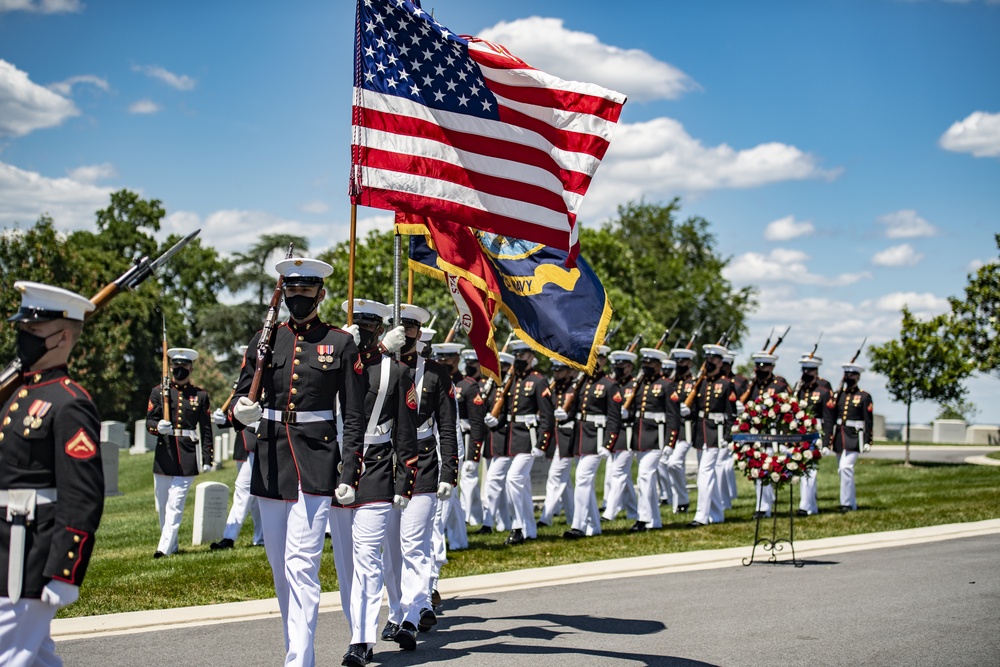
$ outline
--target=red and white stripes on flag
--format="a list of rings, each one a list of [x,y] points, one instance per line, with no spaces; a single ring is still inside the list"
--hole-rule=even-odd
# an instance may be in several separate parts
[[[446,219],[487,231],[569,250],[575,258],[577,243],[576,219],[584,196],[611,140],[625,96],[593,84],[565,81],[532,68],[497,44],[456,36],[417,7],[403,0],[364,0],[359,3],[353,117],[352,164],[352,201],[357,204]]]

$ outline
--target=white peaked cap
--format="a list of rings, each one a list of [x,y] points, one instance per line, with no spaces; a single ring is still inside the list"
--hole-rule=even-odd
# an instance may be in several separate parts
[[[329,264],[320,260],[309,258],[295,257],[281,260],[275,264],[275,270],[289,282],[299,279],[305,279],[310,282],[320,283],[333,272],[333,267]]]
[[[845,373],[849,372],[858,373],[862,373],[864,369],[860,365],[853,363],[846,363],[842,365],[842,368]]]
[[[419,338],[420,342],[428,342],[433,339],[436,334],[436,330],[431,328],[421,327],[420,330],[420,336]]]
[[[755,364],[759,363],[766,364],[774,364],[778,359],[777,355],[771,354],[762,350],[761,352],[756,352],[751,355],[751,359]]]
[[[610,353],[611,349],[608,345],[600,345],[598,348],[598,356],[606,356]]]
[[[501,364],[507,364],[512,365],[514,361],[514,358],[512,354],[505,352],[498,352],[498,358]]]
[[[19,309],[8,321],[46,321],[54,319],[65,319],[83,321],[87,312],[93,312],[95,306],[89,300],[75,293],[65,289],[29,281],[16,281],[13,286],[21,295],[21,305]]]
[[[695,351],[685,348],[675,348],[670,350],[670,357],[675,360],[680,359],[694,359],[696,355]]]
[[[803,368],[817,368],[821,366],[823,361],[821,357],[813,355],[812,357],[806,354],[800,358],[799,363]]]
[[[195,350],[188,348],[171,348],[166,352],[171,361],[184,361],[193,362],[199,357],[199,353]]]
[[[713,344],[706,344],[702,346],[703,352],[706,356],[709,355],[713,355],[717,356],[724,357],[728,351],[724,346]]]
[[[376,317],[383,320],[390,315],[392,311],[390,307],[377,301],[362,299],[354,299],[354,306],[353,311],[355,315],[366,315]],[[345,300],[342,304],[342,309],[345,313],[348,312],[349,301]]]
[[[522,351],[526,351],[531,349],[527,342],[517,339],[512,339],[507,346],[507,350],[512,353],[514,353]]]
[[[459,343],[440,343],[436,344],[432,344],[432,354],[439,355],[459,355],[463,349],[463,345]]]
[[[662,351],[654,348],[640,348],[640,358],[660,361],[664,363],[668,361],[668,354]]]
[[[425,309],[415,305],[409,304],[401,304],[400,309],[400,319],[406,319],[415,321],[420,324],[424,324],[430,320],[430,313]]]
[[[637,355],[634,353],[622,350],[616,350],[609,353],[608,357],[612,364],[623,362],[628,362],[634,365],[637,359]]]

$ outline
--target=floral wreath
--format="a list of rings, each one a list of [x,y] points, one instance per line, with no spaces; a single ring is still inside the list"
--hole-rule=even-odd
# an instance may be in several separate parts
[[[733,426],[733,440],[729,445],[734,457],[736,468],[742,472],[748,480],[778,487],[786,483],[798,484],[800,478],[816,468],[821,457],[818,420],[805,412],[802,406],[786,392],[775,394],[760,396],[747,404]]]

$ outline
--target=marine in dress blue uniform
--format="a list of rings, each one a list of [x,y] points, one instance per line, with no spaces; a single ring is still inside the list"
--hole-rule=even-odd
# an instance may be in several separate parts
[[[657,474],[664,450],[671,450],[677,437],[680,425],[679,396],[674,383],[663,372],[663,364],[669,360],[667,354],[654,348],[641,348],[640,353],[643,379],[636,386],[636,396],[632,404],[635,417],[633,435],[633,450],[638,461],[637,492],[638,518],[629,531],[640,532],[663,527],[660,514]]]

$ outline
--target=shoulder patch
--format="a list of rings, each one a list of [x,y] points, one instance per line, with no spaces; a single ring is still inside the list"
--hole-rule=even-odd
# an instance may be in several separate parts
[[[154,406],[152,401],[150,400],[148,401],[147,412],[152,411],[152,410]]]
[[[455,391],[454,384],[449,384],[448,389],[448,395],[451,399],[455,397]]]
[[[618,403],[622,403],[623,399],[622,395],[620,391],[616,391],[612,398],[614,402]]]
[[[362,362],[360,354],[359,353],[353,367],[355,372],[360,375],[364,370],[364,366]]]
[[[473,403],[476,405],[483,405],[484,401],[481,395],[477,393],[473,399]]]
[[[91,458],[97,454],[97,447],[84,430],[81,427],[71,440],[66,443],[65,448],[65,453],[70,457],[81,460],[86,460]]]
[[[415,386],[411,385],[408,390],[406,396],[406,402],[409,408],[415,410],[417,406],[416,397]]]

